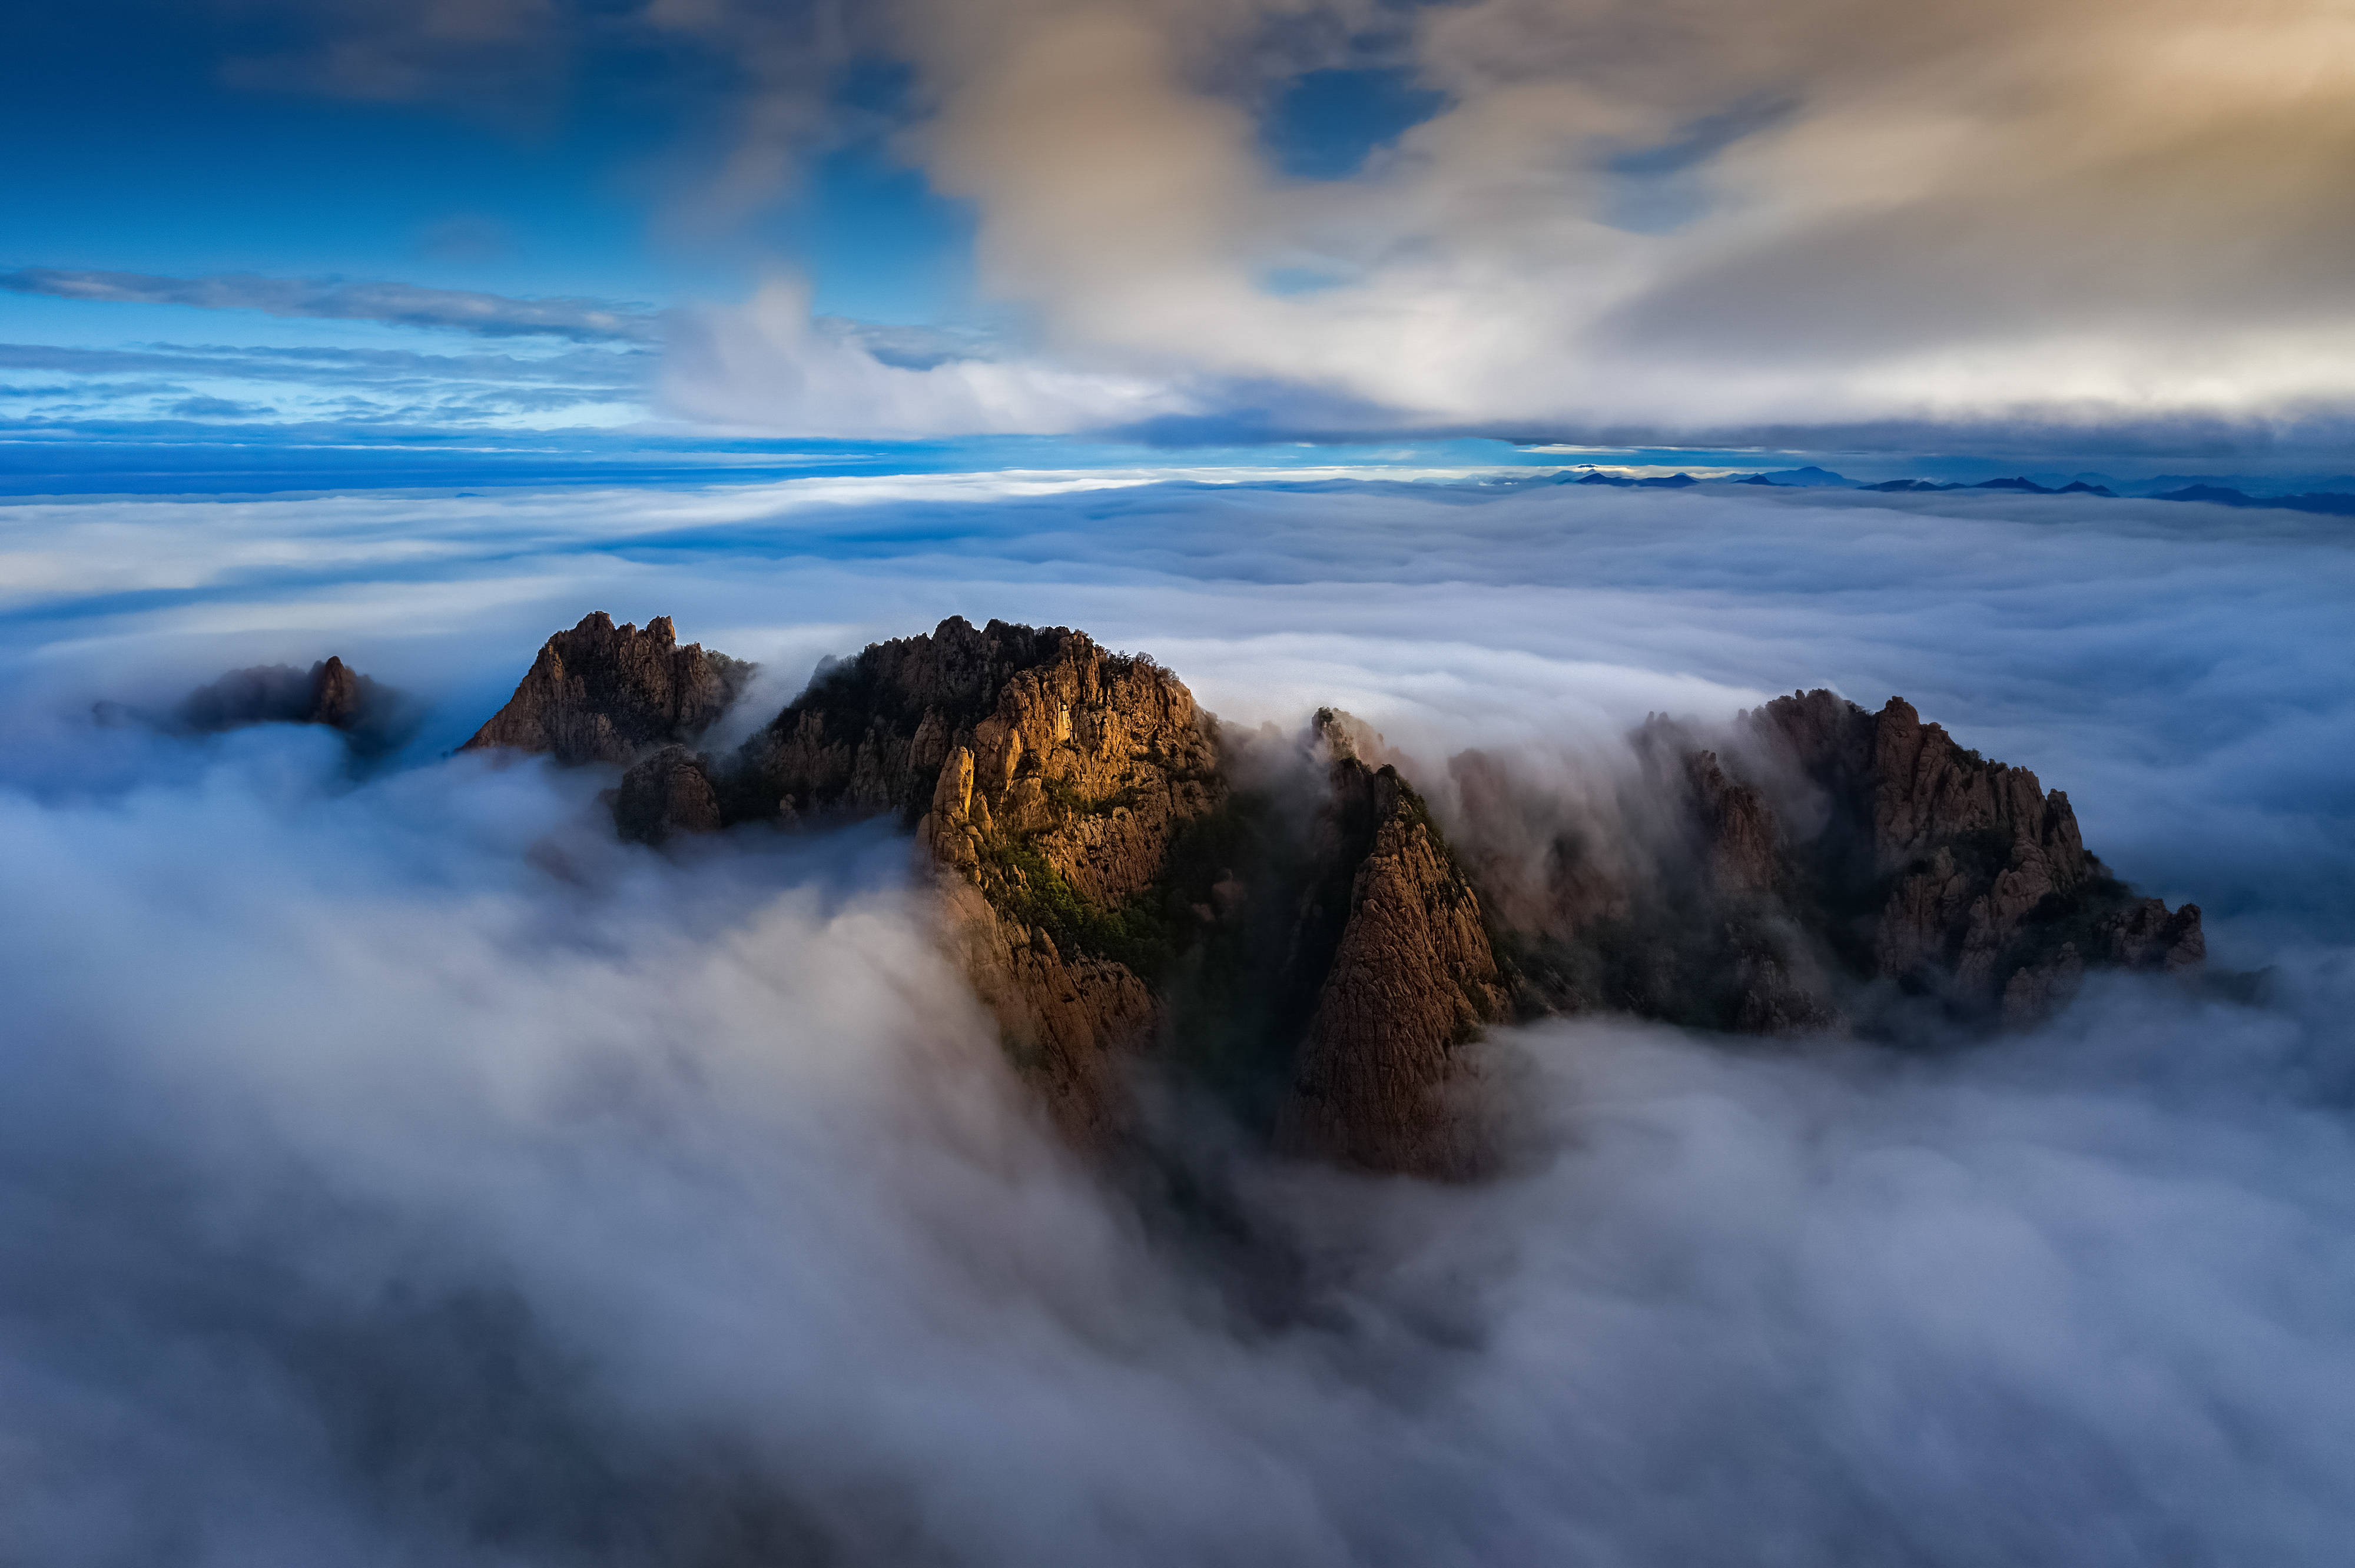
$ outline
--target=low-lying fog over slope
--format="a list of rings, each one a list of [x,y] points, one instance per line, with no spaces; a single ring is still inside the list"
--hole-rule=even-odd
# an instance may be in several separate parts
[[[88,1564],[1386,1563],[2328,1563],[2355,1529],[2355,537],[2332,518],[2073,498],[1691,493],[1141,473],[822,482],[690,492],[33,503],[0,507],[0,1559]],[[1328,703],[1432,755],[1478,744],[1577,776],[1654,711],[1709,723],[1799,686],[1908,699],[1962,742],[2068,791],[2091,847],[2145,891],[2202,906],[2215,965],[2271,973],[2244,1005],[2150,977],[2099,976],[2049,1025],[1934,1054],[1827,1039],[1728,1041],[1595,1015],[1497,1032],[1492,1046],[1527,1149],[1497,1180],[1444,1187],[1261,1160],[1178,1106],[1222,1187],[1209,1219],[1143,1202],[1056,1139],[928,926],[908,842],[885,825],[623,846],[596,799],[615,774],[447,754],[503,701],[547,634],[601,609],[763,663],[735,731],[773,714],[823,658],[956,614],[1074,626],[1170,665],[1228,723],[1295,726]],[[276,726],[198,736],[91,715],[157,707],[236,667],[334,654],[422,704],[422,727],[400,757],[357,768],[332,733]]]

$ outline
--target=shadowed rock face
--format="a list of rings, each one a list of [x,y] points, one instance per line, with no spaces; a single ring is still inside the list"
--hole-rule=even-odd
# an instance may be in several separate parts
[[[258,723],[316,724],[342,729],[350,727],[359,718],[364,689],[375,684],[351,671],[338,657],[332,656],[304,672],[288,665],[256,666],[231,672],[191,694],[182,704],[179,716],[187,728],[202,732],[218,732]]]
[[[2198,908],[2135,898],[2084,847],[2065,794],[2044,792],[2032,772],[1980,759],[1894,697],[1876,715],[1823,690],[1780,698],[1738,722],[1728,755],[1696,747],[1678,726],[1657,720],[1636,737],[1647,768],[1642,788],[1668,820],[1636,856],[1600,857],[1557,844],[1551,885],[1520,900],[1508,927],[1526,1011],[1622,1010],[1704,1027],[1764,1033],[1849,1027],[1886,1034],[1922,1016],[1970,1025],[2031,1023],[2068,999],[2089,967],[2185,971],[2205,958]]]
[[[627,764],[649,748],[693,739],[718,719],[749,678],[753,666],[692,644],[677,647],[670,618],[655,618],[642,630],[628,623],[618,627],[601,610],[585,617],[573,630],[550,636],[509,702],[460,749],[499,747],[548,755],[569,767],[591,763]]]
[[[716,832],[724,825],[721,810],[707,768],[688,747],[674,744],[652,754],[627,770],[613,800],[614,820],[622,837],[641,842],[660,843],[676,832]]]
[[[1445,1178],[1473,1175],[1482,1163],[1476,1131],[1465,1114],[1460,1049],[1507,1011],[1507,996],[1477,897],[1420,799],[1390,765],[1375,770],[1352,755],[1332,764],[1332,796],[1319,826],[1323,863],[1346,878],[1346,904],[1337,912],[1339,927],[1295,1065],[1293,1089],[1274,1128],[1279,1150],[1369,1170]],[[1302,927],[1311,927],[1323,914],[1311,903],[1303,908]]]
[[[186,697],[166,726],[202,733],[217,733],[262,723],[316,725],[342,732],[356,756],[373,757],[396,749],[414,727],[412,705],[400,694],[350,669],[338,656],[331,656],[304,671],[286,665],[255,666],[229,673]]]
[[[635,758],[613,801],[620,832],[647,842],[754,821],[796,825],[883,815],[906,824],[941,881],[944,937],[997,1022],[1008,1054],[1075,1141],[1109,1150],[1136,1128],[1128,1069],[1147,1061],[1209,1091],[1276,1150],[1375,1171],[1462,1178],[1484,1166],[1472,1040],[1506,1014],[1607,1010],[1754,1034],[1849,1028],[1888,1033],[1921,1012],[1978,1026],[2030,1021],[2065,1001],[2088,969],[2193,969],[2203,957],[2198,910],[2134,897],[2083,848],[2068,801],[2026,771],[1977,758],[1897,698],[1872,714],[1827,692],[1796,694],[1747,715],[1713,748],[1662,719],[1635,736],[1640,767],[1616,812],[1546,819],[1499,759],[1466,752],[1448,764],[1455,825],[1474,848],[1462,859],[1374,733],[1346,715],[1321,710],[1305,742],[1223,735],[1175,675],[1144,657],[1109,652],[1078,631],[954,620],[833,665],[730,758],[698,755],[677,740],[716,715],[741,665],[675,644],[667,620],[639,632],[595,615],[556,639],[477,745],[530,743],[567,759]],[[1295,761],[1263,779],[1266,745]]]
[[[2087,966],[2183,971],[2201,964],[2206,953],[2196,905],[2170,912],[2157,899],[2137,899],[2084,847],[2066,794],[2044,791],[2031,771],[1978,758],[1895,696],[1877,715],[1818,690],[1775,700],[1753,716],[1753,724],[1822,791],[1830,810],[1823,830],[1788,850],[1798,863],[1793,880],[1832,908],[1854,911],[1842,938],[1868,961],[1870,974],[1940,1000],[1961,1015],[2029,1022],[2070,994]]]

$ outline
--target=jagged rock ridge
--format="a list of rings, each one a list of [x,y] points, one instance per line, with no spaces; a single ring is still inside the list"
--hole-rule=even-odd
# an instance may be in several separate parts
[[[643,630],[626,622],[617,628],[607,612],[598,611],[549,638],[508,703],[464,744],[464,750],[500,747],[550,756],[569,767],[591,763],[630,764],[650,747],[693,740],[720,715],[751,677],[751,664],[705,651],[699,643],[678,647],[670,618],[655,618]]]
[[[2185,971],[2204,961],[2205,946],[2197,906],[2169,911],[2159,900],[2137,898],[2085,848],[2066,793],[2043,790],[2033,772],[1979,758],[1896,696],[1875,715],[1823,690],[1777,699],[1752,716],[1755,726],[1785,748],[1830,800],[1833,813],[1806,867],[1828,900],[1870,908],[1871,973],[1938,998],[1964,1014],[1998,1014],[2014,1024],[2030,1021],[2069,993],[2087,965]]]
[[[1145,658],[1109,652],[1080,632],[949,619],[930,634],[880,643],[830,669],[730,758],[701,758],[677,746],[645,756],[623,778],[616,820],[625,835],[657,841],[675,832],[754,820],[804,822],[885,814],[908,822],[943,875],[950,938],[1018,1063],[1069,1132],[1099,1144],[1127,1119],[1123,1068],[1146,1055],[1183,1056],[1194,1025],[1220,1031],[1280,1087],[1258,1118],[1285,1147],[1380,1169],[1449,1173],[1465,1165],[1444,1091],[1455,1048],[1503,1009],[1504,996],[1475,895],[1418,797],[1397,776],[1335,746],[1313,848],[1269,845],[1231,796],[1215,726],[1176,676]],[[1246,1021],[1234,1016],[1236,994],[1263,989],[1288,1001]]]
[[[717,715],[737,662],[676,646],[667,620],[637,632],[595,615],[554,640],[487,735],[519,734],[562,756],[610,760],[626,740],[636,756],[613,800],[618,829],[646,842],[758,821],[796,825],[886,814],[909,826],[941,880],[948,939],[999,1024],[1009,1054],[1075,1139],[1103,1147],[1129,1125],[1127,1067],[1149,1060],[1209,1087],[1275,1149],[1372,1170],[1451,1177],[1476,1171],[1485,1155],[1463,1092],[1479,1030],[1506,1015],[1605,1009],[1753,1033],[1887,1029],[1909,1009],[1968,1024],[2029,1022],[2065,1000],[2088,968],[2190,969],[2203,957],[2198,910],[2134,897],[2083,848],[2066,796],[1966,750],[1898,699],[1871,714],[1828,692],[1794,694],[1742,718],[1716,746],[1662,720],[1638,733],[1640,813],[1531,832],[1510,770],[1476,752],[1448,764],[1461,853],[1372,733],[1328,709],[1312,726],[1305,813],[1237,779],[1254,737],[1223,733],[1171,672],[1068,630],[951,620],[821,670],[809,689],[727,758],[680,743]]]
[[[1444,1177],[1471,1174],[1482,1164],[1477,1130],[1464,1116],[1461,1049],[1509,1007],[1478,897],[1423,801],[1391,764],[1376,768],[1345,749],[1330,765],[1330,798],[1318,825],[1320,865],[1348,876],[1346,901],[1335,914],[1338,929],[1294,1067],[1292,1092],[1282,1104],[1273,1136],[1279,1150],[1374,1170]],[[1305,930],[1320,918],[1311,894],[1299,924]],[[1330,737],[1336,728],[1330,710],[1319,715],[1319,732]]]
[[[2199,909],[2136,897],[2084,847],[2066,794],[2044,791],[2032,772],[1977,758],[1896,697],[1875,714],[1820,689],[1777,699],[1737,721],[1729,755],[1700,747],[1680,726],[1657,719],[1637,736],[1645,790],[1668,802],[1676,825],[1636,860],[1601,870],[1572,843],[1553,846],[1550,884],[1512,926],[1509,941],[1525,1011],[1616,1009],[1704,1027],[1771,1034],[1831,1027],[1887,1033],[1909,1019],[1975,1025],[2030,1023],[2067,999],[2088,967],[2189,971],[2205,959]]]
[[[374,693],[376,683],[350,670],[338,656],[331,656],[304,671],[286,665],[256,666],[231,672],[191,694],[182,704],[179,717],[187,727],[201,732],[216,732],[259,723],[294,723],[348,729],[358,723]]]
[[[1082,1139],[1101,1139],[1120,1115],[1116,1054],[1146,1046],[1162,1019],[1154,982],[1173,945],[1164,885],[1177,836],[1223,804],[1224,789],[1207,722],[1181,682],[1146,658],[1110,653],[1079,632],[948,619],[931,634],[879,644],[827,672],[743,747],[720,785],[735,820],[769,815],[789,821],[891,812],[909,823],[947,876],[953,938],[1016,1059],[1039,1086],[1060,1122]]]

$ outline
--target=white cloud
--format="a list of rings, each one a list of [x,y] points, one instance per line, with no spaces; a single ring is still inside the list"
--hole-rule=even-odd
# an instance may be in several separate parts
[[[1923,1561],[1945,1565],[2334,1561],[2354,1520],[2341,1479],[2355,1435],[2355,1144],[2349,1139],[2348,618],[2355,556],[2330,519],[2251,512],[2222,535],[2180,505],[1981,494],[1610,491],[1144,473],[929,475],[682,490],[0,506],[0,545],[47,551],[49,585],[0,619],[0,1555],[79,1563],[562,1564],[617,1540],[657,1561],[755,1552],[984,1563]],[[595,607],[765,660],[786,688],[819,657],[955,612],[1077,624],[1173,662],[1215,710],[1282,717],[1338,696],[1412,745],[1599,746],[1649,706],[1710,715],[1800,683],[1911,695],[1965,740],[2071,789],[2092,843],[2136,878],[2210,904],[2225,962],[2279,964],[2272,1010],[2192,1004],[2160,983],[2099,985],[2043,1034],[1931,1060],[1813,1046],[1766,1054],[1596,1020],[1529,1032],[1510,1079],[1540,1158],[1491,1187],[1439,1192],[1239,1163],[1224,1178],[1299,1292],[1272,1319],[1080,1171],[1043,1133],[905,895],[906,845],[886,834],[717,842],[669,858],[613,842],[594,798],[608,778],[437,757],[502,698],[544,634]],[[334,652],[433,702],[436,727],[408,768],[355,786],[325,733],[261,730],[189,744],[87,722],[91,697],[173,694],[229,664]],[[101,579],[97,564],[155,556],[146,578]]]
[[[963,354],[917,365],[877,355],[876,334],[833,330],[811,318],[806,285],[782,280],[767,283],[746,305],[683,312],[676,321],[659,395],[666,408],[681,415],[723,426],[776,430],[795,435],[891,437],[990,433],[1053,433],[1198,411],[1199,405],[1165,384],[1132,376],[1078,370],[1039,358],[998,358]]]
[[[2147,981],[2099,989],[2049,1033],[1975,1055],[1913,1063],[1836,1051],[1737,1054],[1667,1032],[1588,1022],[1529,1033],[1516,1086],[1540,1160],[1486,1189],[1425,1191],[1241,1164],[1227,1179],[1293,1287],[1256,1317],[1055,1147],[904,897],[905,843],[883,834],[725,843],[674,862],[611,841],[586,778],[457,758],[351,789],[325,736],[281,731],[153,749],[136,779],[61,792],[0,785],[0,969],[13,1008],[0,1104],[0,1474],[21,1502],[0,1519],[0,1550],[49,1563],[562,1564],[619,1539],[652,1560],[728,1561],[730,1552],[1020,1564],[1602,1561],[1711,1565],[1834,1556],[1976,1564],[2333,1560],[2354,1520],[2340,1478],[2355,1430],[2355,1150],[2318,1065],[2344,1044],[2347,966],[2296,965],[2285,1011],[2193,1010]]]
[[[1224,90],[1300,13],[1353,9],[1266,3],[1200,9],[1145,0],[916,4],[905,35],[941,106],[915,143],[939,186],[978,204],[984,281],[1039,313],[1059,344],[1154,373],[1279,380],[1360,398],[1409,420],[1685,430],[1897,418],[1946,423],[2003,418],[2117,427],[2190,412],[2254,422],[2348,407],[2354,328],[2332,260],[2347,249],[2339,173],[2351,137],[2346,17],[2320,0],[2281,0],[2223,25],[2205,5],[2078,0],[2067,5],[1709,3],[1669,10],[1620,0],[1495,0],[1422,10],[1411,61],[1450,104],[1354,179],[1302,185],[1271,172],[1243,103]],[[1655,234],[1613,228],[1617,155],[1675,144],[1695,126],[1765,101],[1789,106],[1675,174],[1706,194],[1691,222]],[[1306,293],[1270,293],[1262,275],[1311,258],[1342,282]]]
[[[185,278],[75,269],[26,268],[0,273],[0,290],[82,301],[183,305],[211,310],[253,310],[274,315],[381,322],[389,324],[452,330],[485,337],[548,336],[584,343],[642,343],[659,335],[653,312],[643,306],[580,298],[522,299],[481,292],[428,288],[391,281],[272,278],[246,273]]]

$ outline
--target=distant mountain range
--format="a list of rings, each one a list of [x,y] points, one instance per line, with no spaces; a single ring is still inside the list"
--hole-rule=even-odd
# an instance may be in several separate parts
[[[1881,493],[1910,493],[1977,490],[2047,495],[2078,494],[2108,499],[2120,499],[2120,492],[2106,484],[2078,478],[2056,488],[2024,476],[2000,477],[1970,483],[1909,478],[1866,484],[1812,464],[1802,468],[1750,474],[1732,482],[1740,484],[1802,488],[1845,488]],[[2292,494],[2257,494],[2198,477],[2168,474],[2133,488],[2142,499],[2200,503],[2243,508],[2275,508],[2330,515],[2355,516],[2355,475],[2332,479],[2327,485],[2346,484],[2346,489],[2322,488]],[[1574,482],[1626,485],[1680,485],[1694,482],[1681,473],[1673,480],[1636,481],[1591,473]]]

